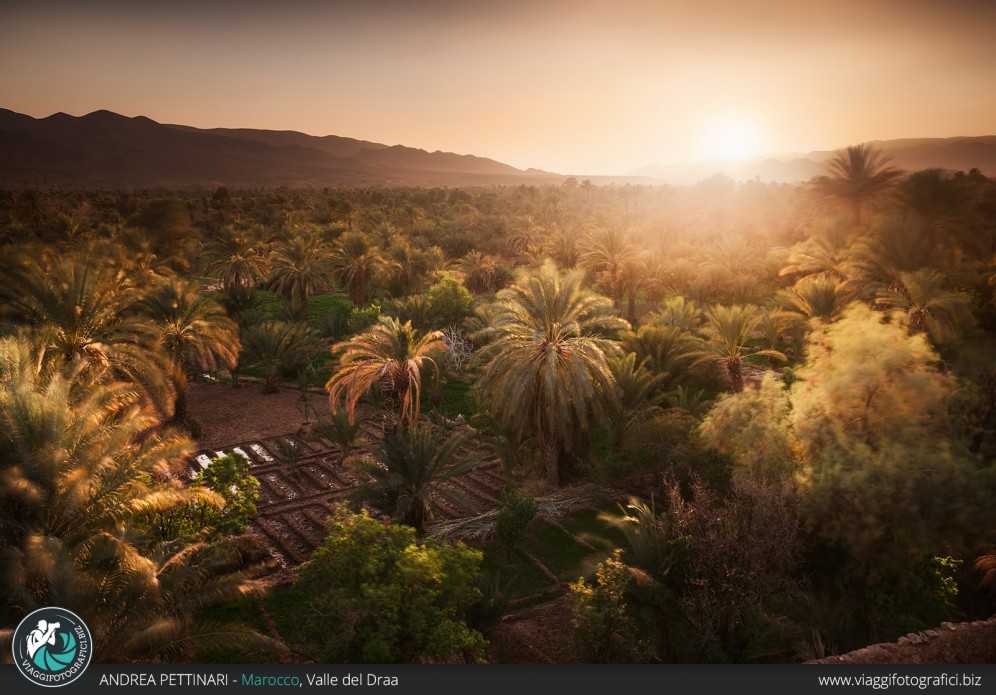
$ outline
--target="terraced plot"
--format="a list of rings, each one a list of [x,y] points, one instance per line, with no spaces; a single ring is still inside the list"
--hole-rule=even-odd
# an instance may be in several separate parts
[[[306,440],[290,435],[243,442],[212,450],[200,451],[191,461],[193,472],[208,465],[211,458],[233,452],[243,454],[250,462],[250,473],[260,481],[257,513],[250,522],[249,533],[257,537],[282,567],[293,567],[305,562],[324,537],[324,524],[335,503],[348,497],[352,489],[366,481],[356,472],[342,465],[339,447],[325,438],[313,437]],[[465,474],[448,484],[457,487],[472,506],[473,510],[460,510],[437,499],[439,512],[445,519],[480,513],[494,506],[501,493],[503,483],[498,463],[490,463]],[[288,445],[300,447],[300,455],[293,465],[286,463],[282,452]],[[367,436],[378,436],[378,432],[369,432]]]

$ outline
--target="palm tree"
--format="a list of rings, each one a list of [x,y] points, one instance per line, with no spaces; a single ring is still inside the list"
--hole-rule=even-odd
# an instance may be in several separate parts
[[[803,316],[809,321],[824,324],[832,323],[838,319],[848,302],[848,296],[843,283],[829,276],[812,275],[800,279],[793,287],[777,292],[778,300],[787,312]]]
[[[903,172],[887,166],[891,158],[884,155],[882,151],[874,148],[867,142],[839,152],[827,165],[828,173],[814,178],[812,183],[817,194],[825,198],[847,203],[851,208],[855,226],[860,225],[863,208],[869,203],[882,196]]]
[[[301,320],[308,321],[308,296],[316,292],[327,290],[330,285],[332,273],[332,256],[324,245],[316,236],[302,233],[278,245],[273,251],[270,257],[270,287],[279,296],[291,302]]]
[[[397,519],[421,532],[433,517],[440,501],[460,511],[470,511],[473,507],[457,486],[445,483],[485,463],[482,454],[474,448],[465,448],[470,432],[459,432],[448,436],[424,425],[391,434],[369,446],[363,456],[352,456],[348,463],[359,472],[372,478],[371,482],[359,486],[352,495],[357,501],[372,501]]]
[[[388,264],[375,247],[371,245],[364,234],[357,232],[350,232],[340,237],[331,256],[331,266],[341,283],[349,288],[350,298],[357,307],[365,306],[367,286],[376,273],[386,268]]]
[[[612,315],[608,300],[583,288],[583,276],[576,271],[562,276],[551,261],[536,271],[520,274],[517,284],[498,293],[494,322],[479,337],[487,343],[480,354],[485,363],[478,382],[497,418],[525,436],[535,436],[543,451],[548,484],[554,489],[560,485],[560,450],[570,449],[578,428],[586,430],[591,422],[605,422],[607,408],[618,402],[617,388],[606,358],[618,353],[617,342],[607,337],[611,332],[625,329],[628,323]]]
[[[78,364],[96,379],[125,379],[144,388],[150,401],[162,404],[165,409],[173,396],[166,374],[168,369],[161,351],[157,349],[157,331],[145,318],[132,311],[142,292],[126,271],[112,263],[106,264],[72,255],[57,256],[46,253],[36,257],[25,253],[16,255],[3,272],[4,280],[0,285],[10,318],[39,332],[37,338],[66,361]]]
[[[612,443],[614,451],[619,452],[623,447],[627,424],[634,414],[660,404],[666,395],[658,391],[658,386],[667,378],[665,374],[653,374],[647,367],[647,359],[637,362],[637,355],[631,352],[623,357],[610,357],[608,363],[619,390],[619,401],[609,414],[612,425]]]
[[[747,344],[761,320],[753,307],[735,306],[716,306],[707,313],[710,330],[705,347],[727,371],[733,390],[738,393],[744,389],[743,364],[747,353],[777,358],[784,361],[785,355],[775,350],[749,351]]]
[[[183,465],[194,449],[191,441],[175,432],[159,430],[160,421],[133,386],[120,382],[104,382],[96,389],[86,370],[67,366],[54,351],[39,348],[22,337],[0,339],[0,567],[0,624],[12,625],[34,608],[58,603],[82,615],[94,635],[94,655],[102,662],[159,658],[195,647],[253,640],[273,644],[242,628],[199,623],[196,612],[260,590],[240,569],[246,564],[244,553],[229,554],[222,547],[185,539],[145,551],[135,541],[146,533],[150,516],[198,501],[220,505],[220,496],[204,488],[152,484]]]
[[[493,291],[497,268],[493,260],[488,256],[477,251],[471,251],[457,262],[457,269],[463,273],[463,285],[474,295]]]
[[[624,263],[635,256],[636,250],[629,241],[626,235],[621,229],[612,228],[604,230],[598,230],[592,233],[585,246],[581,259],[584,264],[591,270],[597,272],[604,272],[608,276],[610,293],[615,309],[619,308],[621,296],[620,275]]]
[[[221,366],[228,368],[235,367],[240,349],[238,327],[227,315],[221,304],[201,291],[197,281],[169,278],[157,286],[138,303],[137,310],[156,327],[162,345],[168,357],[176,391],[172,421],[192,427],[191,432],[196,432],[196,424],[191,422],[186,405],[186,360],[192,361],[200,370],[215,371]]]
[[[204,248],[204,252],[209,260],[205,271],[209,274],[220,274],[223,290],[230,296],[242,288],[251,287],[258,281],[266,279],[269,266],[265,248],[245,231],[228,229],[219,238],[209,241]]]
[[[622,347],[626,352],[635,354],[635,360],[644,364],[656,378],[654,389],[658,391],[668,391],[674,388],[681,379],[685,377],[705,359],[701,340],[689,331],[677,326],[648,324],[640,327],[638,331],[624,333],[621,338]]]
[[[898,308],[906,312],[909,318],[909,334],[914,335],[926,331],[935,345],[948,341],[957,334],[958,330],[970,325],[973,321],[970,298],[963,293],[949,290],[945,286],[945,275],[935,270],[926,268],[910,273],[901,273],[898,286],[894,289],[883,289],[876,300],[879,305]]]
[[[394,431],[394,408],[399,407],[401,428],[406,430],[417,422],[420,411],[422,366],[431,366],[438,382],[438,366],[431,356],[432,351],[446,350],[441,331],[434,331],[421,335],[412,326],[411,322],[402,323],[391,317],[382,317],[379,322],[363,333],[331,347],[333,354],[341,353],[339,367],[326,384],[333,413],[344,403],[349,417],[353,421],[357,402],[370,388],[377,384],[385,405],[384,427],[386,434]]]
[[[625,292],[627,299],[627,306],[626,319],[632,323],[636,323],[638,319],[636,307],[637,294],[646,287],[648,277],[647,270],[647,265],[644,259],[635,256],[624,261],[619,272],[619,278],[620,290]]]
[[[261,366],[267,374],[263,393],[273,393],[277,392],[276,375],[279,369],[299,365],[317,346],[316,342],[309,332],[306,324],[275,321],[267,321],[244,328],[242,332],[242,339],[247,358],[252,362]]]
[[[431,271],[429,254],[425,251],[414,246],[407,239],[397,238],[391,245],[388,251],[388,264],[392,272],[392,276],[399,282],[402,296],[407,296],[422,289],[425,279]]]

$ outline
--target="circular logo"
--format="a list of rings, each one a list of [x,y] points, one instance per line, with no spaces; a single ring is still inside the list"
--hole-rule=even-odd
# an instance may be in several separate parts
[[[75,614],[63,608],[49,607],[36,610],[23,619],[14,631],[12,648],[15,665],[26,678],[39,685],[49,687],[63,686],[79,678],[88,666],[92,656],[92,636],[85,623]]]

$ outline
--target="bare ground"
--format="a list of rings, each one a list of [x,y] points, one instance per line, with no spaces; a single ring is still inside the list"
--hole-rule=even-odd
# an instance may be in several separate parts
[[[188,405],[190,414],[202,426],[202,433],[198,440],[199,447],[203,449],[218,449],[235,443],[294,433],[299,430],[305,421],[302,408],[306,403],[323,415],[329,412],[328,397],[323,393],[309,392],[307,401],[300,401],[301,393],[296,389],[282,388],[275,394],[264,394],[262,384],[248,383],[237,389],[228,384],[197,381],[188,384]]]

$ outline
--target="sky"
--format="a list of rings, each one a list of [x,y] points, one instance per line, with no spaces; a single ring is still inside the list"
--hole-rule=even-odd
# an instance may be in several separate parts
[[[989,0],[527,0],[202,0],[90,1],[0,0],[0,106],[40,118],[60,111],[79,116],[99,109],[199,127],[245,127],[340,135],[384,143],[487,156],[521,168],[534,167],[566,174],[624,174],[643,166],[762,154],[825,150],[877,139],[996,134],[996,3]]]

